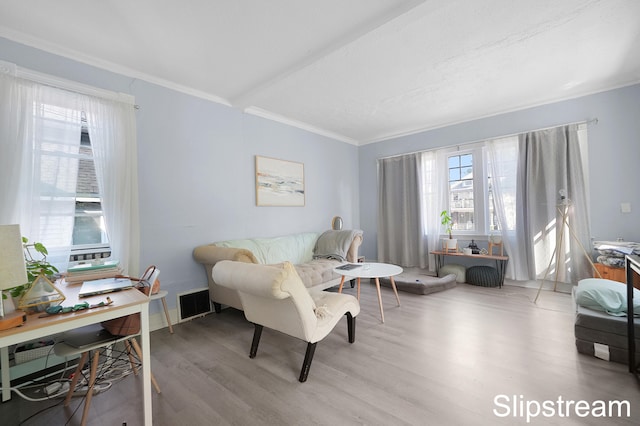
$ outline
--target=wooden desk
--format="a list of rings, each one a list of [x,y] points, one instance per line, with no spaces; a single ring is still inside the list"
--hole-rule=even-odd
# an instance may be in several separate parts
[[[64,284],[56,284],[66,297],[63,306],[72,306],[78,303],[87,302],[91,305],[105,300],[108,295],[113,301],[112,305],[64,314],[54,315],[39,319],[38,314],[28,315],[26,323],[22,326],[0,331],[0,364],[2,368],[2,401],[10,400],[10,373],[8,351],[8,346],[57,334],[80,327],[131,314],[140,313],[141,317],[141,325],[143,388],[144,416],[145,425],[152,426],[152,412],[149,331],[148,297],[138,290],[133,289],[79,299],[78,294],[81,285],[68,285]]]
[[[478,259],[493,260],[495,261],[499,277],[499,284],[501,288],[503,286],[506,273],[506,269],[509,257],[505,256],[476,254],[467,255],[463,253],[453,252],[433,251],[430,253],[435,255],[436,267],[436,275],[443,265],[445,256],[454,256],[468,258],[476,260]]]

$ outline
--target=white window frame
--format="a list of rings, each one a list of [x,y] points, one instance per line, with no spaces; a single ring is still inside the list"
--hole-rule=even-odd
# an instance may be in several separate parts
[[[470,230],[458,229],[453,230],[454,235],[467,239],[481,239],[490,234],[488,196],[488,178],[487,155],[482,144],[471,144],[464,147],[454,147],[446,150],[444,158],[445,163],[444,168],[446,175],[444,192],[446,192],[446,209],[451,212],[451,206],[449,205],[450,197],[449,172],[449,157],[454,156],[468,154],[472,154],[473,158],[473,175],[474,217],[474,229]]]

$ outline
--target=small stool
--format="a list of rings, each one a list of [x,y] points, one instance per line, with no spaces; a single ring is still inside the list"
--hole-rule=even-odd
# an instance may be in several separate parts
[[[165,315],[171,335],[175,332],[173,330],[171,321],[166,302],[166,297],[168,293],[166,290],[160,290],[159,292],[150,295],[150,300],[155,300],[160,299],[162,303]]]
[[[467,269],[466,274],[467,283],[469,284],[486,287],[498,287],[500,284],[500,280],[499,275],[497,269],[490,266],[473,266]]]

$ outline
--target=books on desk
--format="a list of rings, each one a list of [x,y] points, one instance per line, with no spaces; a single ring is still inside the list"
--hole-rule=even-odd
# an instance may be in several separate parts
[[[68,268],[65,278],[67,284],[74,284],[81,283],[85,281],[95,280],[114,277],[123,274],[123,272],[119,265],[119,261],[116,260],[110,261],[86,263],[75,265]]]

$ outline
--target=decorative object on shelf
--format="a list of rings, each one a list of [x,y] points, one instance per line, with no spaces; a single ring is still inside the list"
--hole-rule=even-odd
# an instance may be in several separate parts
[[[488,248],[488,253],[493,256],[493,248],[498,248],[500,252],[499,253],[500,256],[504,256],[502,236],[498,234],[491,234],[488,239],[489,243]]]
[[[96,304],[91,305],[87,302],[80,303],[73,306],[64,307],[60,305],[50,306],[45,309],[45,313],[40,315],[39,317],[42,318],[53,315],[63,314],[89,309],[111,305],[113,302],[110,297],[106,297],[106,300],[100,302]]]
[[[470,244],[468,246],[469,249],[471,249],[471,254],[478,254],[480,253],[480,249],[479,248],[473,239],[472,239]]]
[[[448,252],[457,252],[458,250],[457,240],[452,237],[453,222],[452,218],[447,210],[443,210],[440,215],[441,219],[441,224],[445,227],[445,231],[450,237],[442,240],[443,244],[443,251]]]
[[[24,285],[28,280],[27,276],[21,236],[19,225],[14,224],[10,225],[0,225],[0,293],[2,293],[2,298],[0,298],[0,330],[22,325],[24,317],[24,313],[4,312],[4,300],[7,299],[7,305],[12,301],[11,297],[4,294],[3,290],[7,290],[19,286]]]
[[[305,206],[304,166],[303,163],[288,161],[265,157],[255,156],[255,162],[256,184],[256,206]]]
[[[342,230],[343,226],[343,221],[341,217],[339,216],[335,216],[332,220],[332,230]]]
[[[64,294],[44,275],[39,275],[31,284],[21,298],[18,305],[19,309],[26,310],[30,308],[36,308],[35,310],[39,312],[44,310],[54,304],[62,303],[65,299]]]

